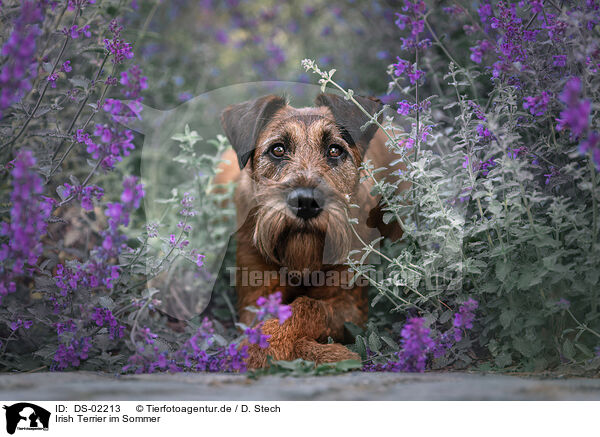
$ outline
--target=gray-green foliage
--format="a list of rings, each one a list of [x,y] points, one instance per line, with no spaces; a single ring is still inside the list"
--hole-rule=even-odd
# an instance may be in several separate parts
[[[442,98],[445,119],[452,121],[434,125],[431,110],[406,118],[413,130],[398,135],[388,119],[379,125],[391,136],[387,144],[407,167],[396,180],[377,180],[373,193],[381,195],[386,213],[383,220],[400,222],[405,231],[404,237],[398,242],[385,242],[379,252],[374,242],[366,242],[360,263],[349,259],[350,266],[361,275],[374,279],[373,270],[383,271],[385,280],[369,279],[376,292],[372,304],[375,308],[366,333],[357,332],[355,350],[366,358],[368,349],[379,359],[394,350],[382,343],[380,332],[392,332],[397,336],[400,329],[390,329],[392,319],[375,306],[379,301],[400,320],[410,314],[424,316],[435,334],[451,324],[452,313],[469,296],[480,303],[475,330],[455,346],[449,356],[433,362],[434,367],[451,363],[466,365],[476,358],[490,361],[491,367],[536,370],[554,367],[562,363],[577,364],[593,368],[599,366],[593,349],[600,343],[599,282],[600,251],[598,237],[598,175],[590,157],[581,156],[566,135],[559,137],[552,127],[545,129],[523,111],[518,88],[496,81],[485,110],[469,99],[470,79],[476,75],[450,64],[445,80],[450,93]],[[352,94],[334,82],[331,74],[320,71],[314,63],[305,60],[304,66],[321,76],[321,86],[334,86],[352,101]],[[366,255],[377,251],[384,261],[381,265],[368,264]],[[366,177],[376,180],[381,170],[364,163]],[[397,193],[398,183],[411,182],[411,189]],[[434,131],[423,139],[420,134],[430,126]],[[481,125],[488,130],[484,136],[479,130]],[[377,113],[370,121],[377,124]]]

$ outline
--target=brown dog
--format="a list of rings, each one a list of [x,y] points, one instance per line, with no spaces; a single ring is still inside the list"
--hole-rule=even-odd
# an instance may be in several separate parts
[[[385,145],[386,135],[373,124],[360,131],[369,118],[354,104],[334,94],[321,94],[316,98],[315,107],[293,108],[281,97],[272,95],[228,107],[222,114],[222,126],[234,149],[223,157],[238,164],[223,165],[216,181],[220,183],[237,180],[235,200],[238,220],[236,281],[240,322],[250,325],[255,315],[244,308],[254,305],[258,297],[281,291],[284,303],[292,305],[292,317],[281,325],[275,320],[268,320],[263,327],[263,332],[270,336],[268,349],[262,349],[250,344],[248,364],[250,368],[266,366],[268,354],[279,361],[301,358],[319,363],[360,358],[339,343],[328,343],[329,337],[338,342],[343,341],[345,321],[361,325],[366,322],[368,307],[366,286],[349,286],[350,276],[344,263],[351,249],[363,247],[361,242],[382,234],[398,237],[402,234],[397,225],[383,225],[379,199],[371,195],[372,180],[361,183],[360,164],[370,158],[375,168],[386,166],[398,156],[391,153]],[[372,115],[381,109],[380,102],[357,96],[359,103]],[[378,173],[378,177],[390,177],[392,169],[385,174]],[[350,225],[349,218],[358,219],[358,224]],[[315,279],[314,272],[322,272],[320,279]],[[354,203],[361,208],[348,208]]]

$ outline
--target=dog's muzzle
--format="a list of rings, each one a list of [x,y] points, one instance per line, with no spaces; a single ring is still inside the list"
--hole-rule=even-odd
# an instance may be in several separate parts
[[[325,201],[325,195],[317,188],[310,188],[302,187],[295,189],[289,193],[286,199],[286,202],[290,210],[299,218],[306,220],[316,217],[322,212]]]

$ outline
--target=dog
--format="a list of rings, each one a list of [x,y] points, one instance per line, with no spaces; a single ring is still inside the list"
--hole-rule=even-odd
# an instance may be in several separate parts
[[[240,322],[251,326],[255,315],[245,308],[255,305],[259,297],[281,291],[283,303],[291,305],[293,315],[281,325],[277,319],[267,320],[262,327],[263,333],[270,336],[268,348],[262,349],[254,344],[249,344],[247,364],[250,369],[268,366],[268,355],[277,360],[291,360],[299,358],[320,363],[361,358],[343,345],[345,321],[364,327],[368,312],[367,286],[352,284],[348,269],[344,264],[351,249],[360,248],[374,236],[383,235],[396,239],[401,237],[402,231],[397,223],[384,224],[381,199],[371,194],[374,180],[360,181],[366,174],[359,168],[366,159],[370,160],[374,168],[387,167],[387,171],[377,174],[377,178],[391,178],[402,164],[389,165],[400,158],[386,147],[387,135],[373,123],[360,130],[370,119],[358,106],[338,95],[322,93],[317,96],[313,107],[294,108],[282,96],[270,95],[227,107],[221,114],[222,127],[233,148],[225,153],[215,183],[237,182],[234,199],[237,215],[236,287]],[[362,97],[354,97],[370,115],[377,114],[383,107],[379,100]],[[299,276],[314,278],[314,272],[323,272],[330,281],[300,281]],[[250,285],[240,270],[265,279]],[[265,271],[275,274],[261,276]]]

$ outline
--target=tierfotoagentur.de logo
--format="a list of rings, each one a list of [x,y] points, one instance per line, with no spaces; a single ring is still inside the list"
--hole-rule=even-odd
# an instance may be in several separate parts
[[[6,430],[10,435],[14,434],[16,430],[42,430],[46,431],[48,430],[51,413],[45,409],[35,404],[22,402],[8,406],[4,405],[6,420]]]

